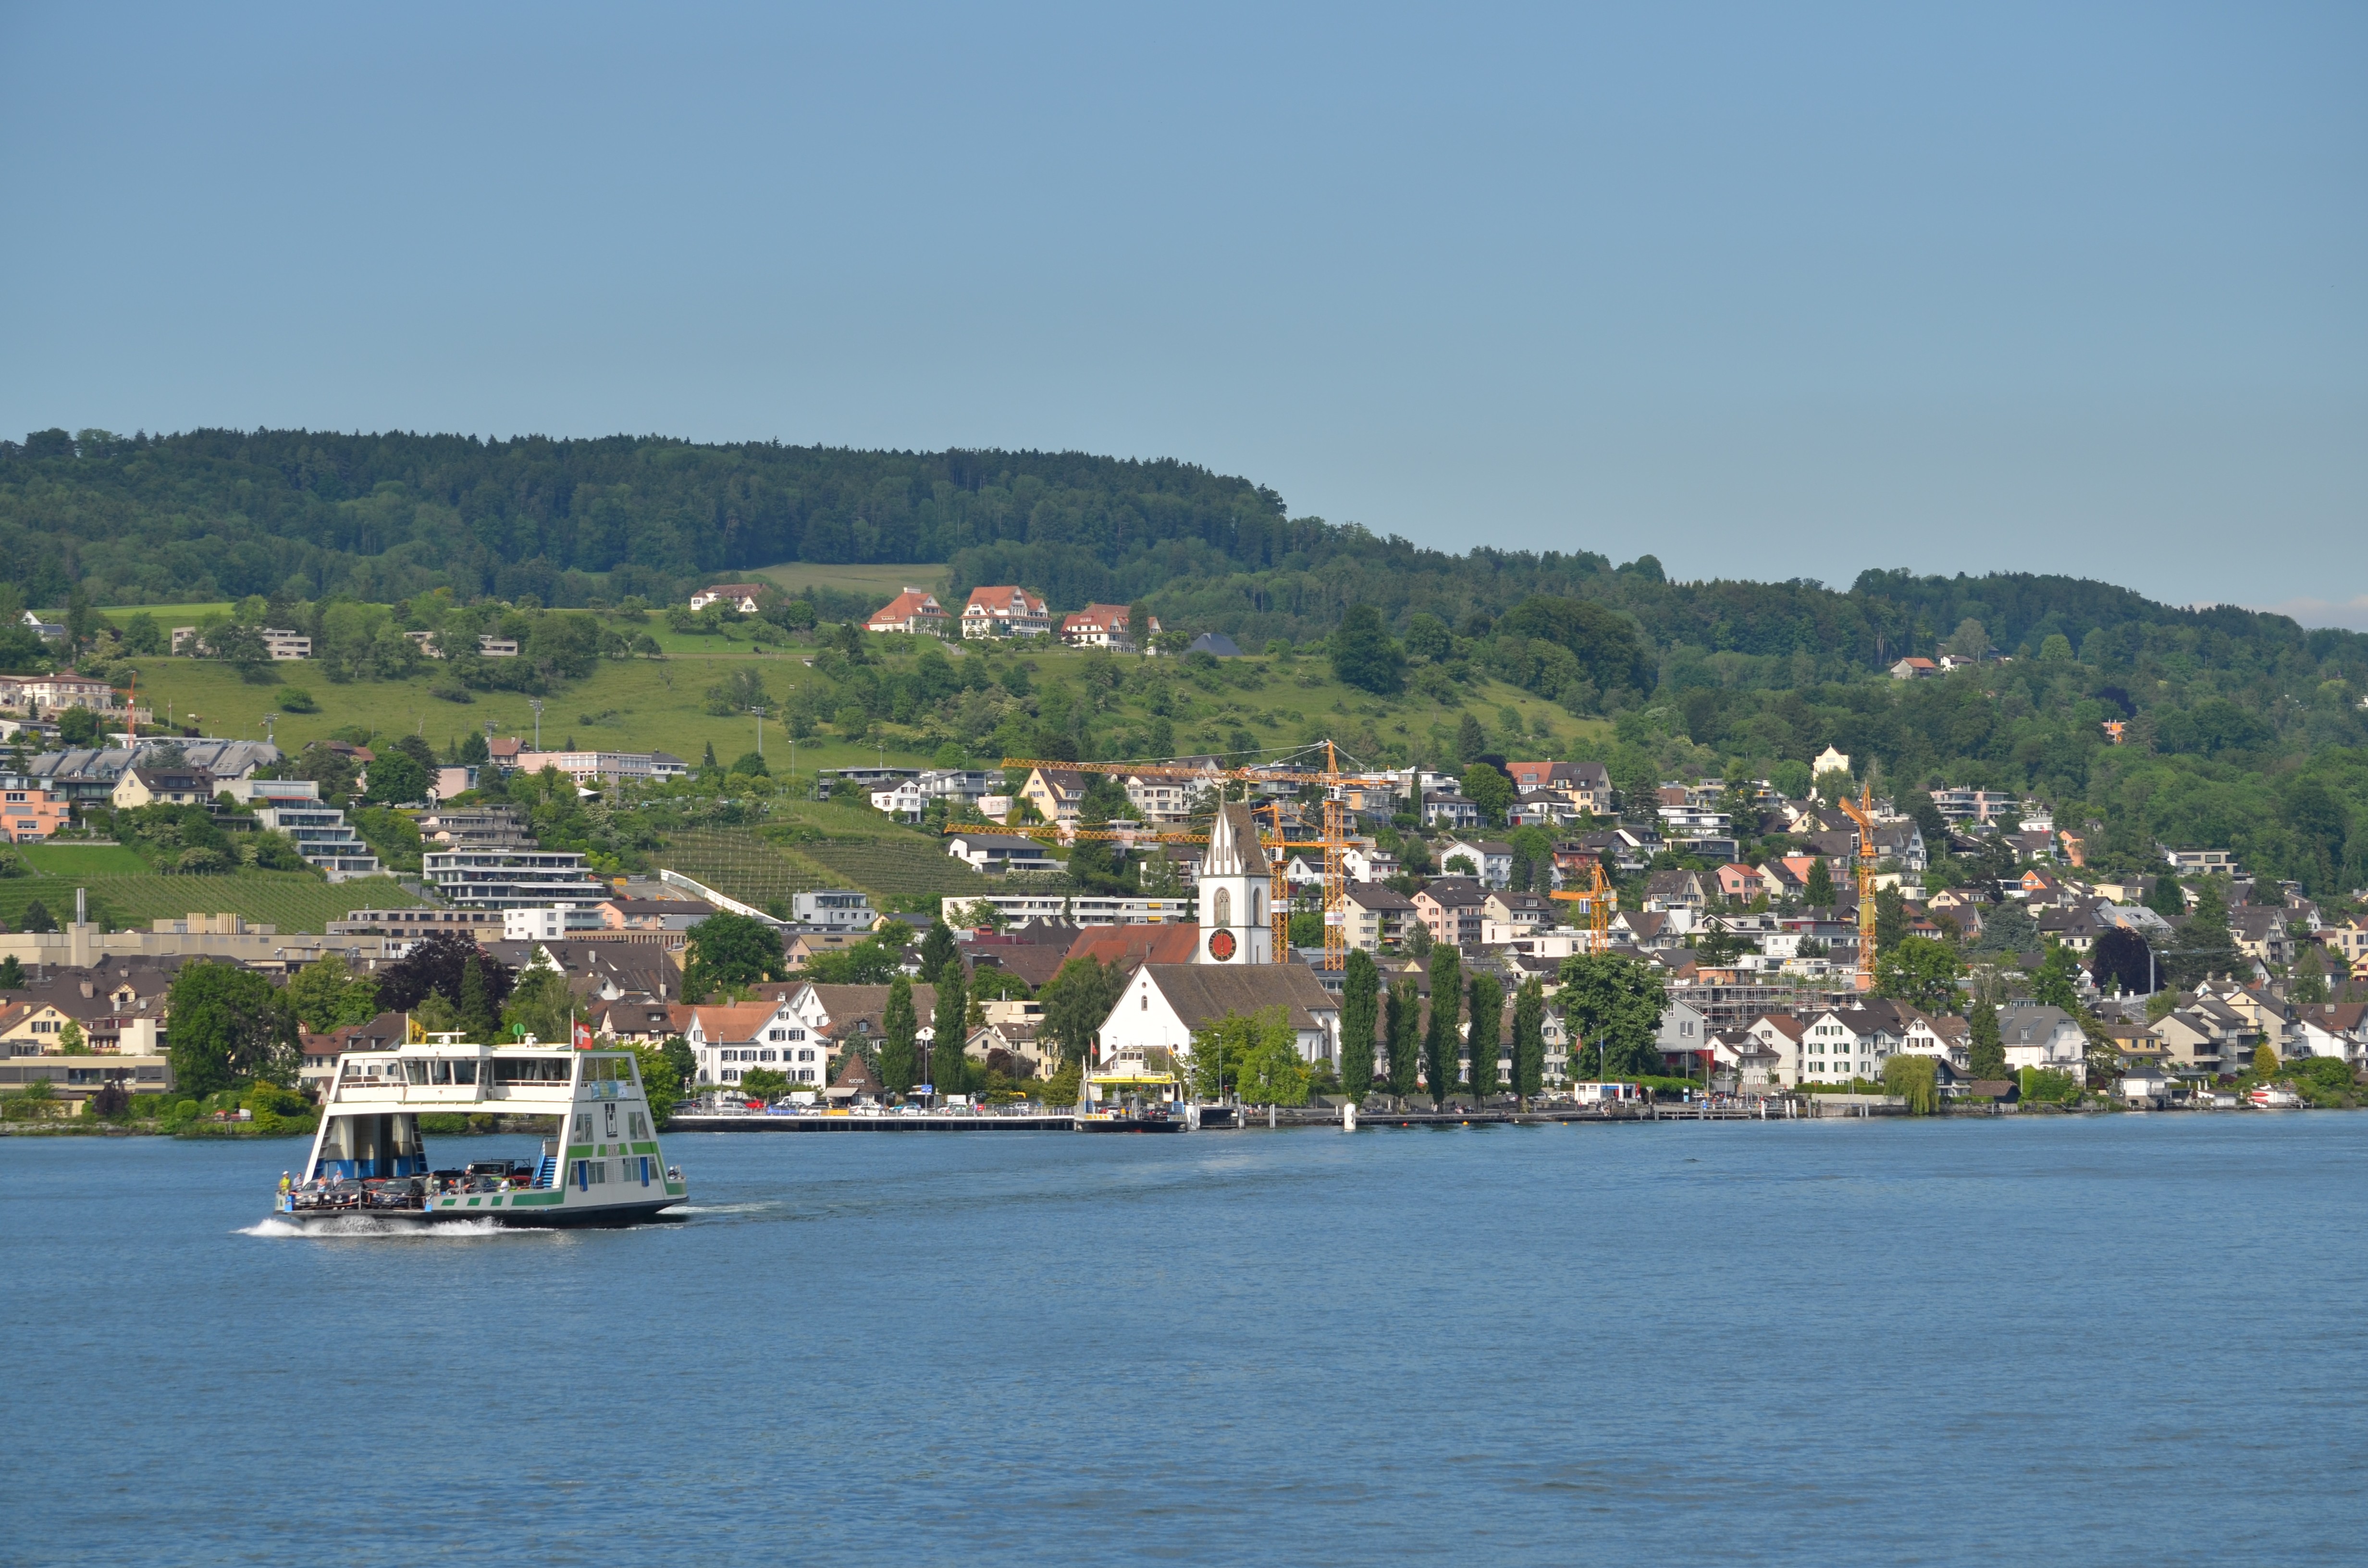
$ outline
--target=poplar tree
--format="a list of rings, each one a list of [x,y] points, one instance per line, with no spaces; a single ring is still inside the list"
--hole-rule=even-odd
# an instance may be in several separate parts
[[[1359,948],[1348,953],[1344,971],[1340,1023],[1340,1053],[1339,1074],[1344,1093],[1360,1104],[1372,1088],[1375,1056],[1373,1038],[1379,1002],[1379,974],[1372,955]]]
[[[909,1093],[916,1083],[917,1056],[916,1047],[917,1022],[909,978],[899,971],[892,981],[882,1019],[885,1039],[879,1053],[879,1065],[883,1086],[898,1096]]]
[[[1970,1073],[1975,1080],[2000,1080],[2008,1076],[1999,1023],[1995,1008],[1986,1002],[1976,1004],[1968,1013],[1969,1033],[1968,1050]]]
[[[1416,980],[1410,974],[1398,980],[1389,994],[1387,1006],[1387,1052],[1390,1093],[1400,1099],[1415,1091],[1418,1063],[1419,994]]]
[[[944,1093],[967,1092],[969,1070],[963,1046],[967,1034],[968,1002],[962,968],[959,957],[951,957],[938,972],[933,1019],[934,1038],[932,1049],[931,1081]]]
[[[1519,989],[1514,1008],[1513,1050],[1514,1091],[1525,1103],[1543,1093],[1544,1063],[1543,1028],[1544,1005],[1542,981],[1533,974]]]
[[[1434,1103],[1440,1103],[1457,1087],[1456,1064],[1458,1051],[1457,1027],[1461,1010],[1462,976],[1459,949],[1443,943],[1433,952],[1430,972],[1430,1018],[1425,1042],[1424,1065],[1429,1093]]]
[[[1502,986],[1494,975],[1479,974],[1472,979],[1467,989],[1470,1023],[1466,1040],[1469,1085],[1475,1100],[1498,1093],[1497,1061],[1502,1037]]]

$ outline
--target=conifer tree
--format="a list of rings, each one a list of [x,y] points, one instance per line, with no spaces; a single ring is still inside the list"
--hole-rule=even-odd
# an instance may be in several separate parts
[[[1804,902],[1811,908],[1831,908],[1836,903],[1835,886],[1826,859],[1821,856],[1814,860],[1806,881]]]
[[[1419,1061],[1418,1040],[1420,1001],[1417,981],[1410,974],[1398,980],[1389,993],[1387,1007],[1387,1052],[1390,1093],[1400,1099],[1415,1091]]]
[[[1544,1011],[1543,983],[1534,974],[1523,983],[1517,994],[1514,1011],[1513,1047],[1514,1092],[1526,1102],[1543,1093],[1544,1061],[1543,1022]]]
[[[1462,977],[1460,953],[1454,946],[1443,944],[1434,949],[1430,966],[1430,1020],[1425,1040],[1424,1067],[1429,1092],[1436,1104],[1457,1088],[1458,1025],[1461,1009]]]
[[[920,978],[926,983],[941,984],[944,969],[951,961],[960,971],[959,949],[950,928],[940,917],[931,925],[921,944],[919,960]]]
[[[1481,974],[1474,976],[1468,989],[1470,1025],[1467,1032],[1468,1082],[1475,1100],[1498,1093],[1497,1062],[1502,1038],[1502,986],[1494,975]]]
[[[1351,1100],[1360,1104],[1372,1086],[1375,1058],[1374,1035],[1379,998],[1379,974],[1372,955],[1360,948],[1346,955],[1340,1020],[1340,1053],[1339,1074],[1343,1090]]]

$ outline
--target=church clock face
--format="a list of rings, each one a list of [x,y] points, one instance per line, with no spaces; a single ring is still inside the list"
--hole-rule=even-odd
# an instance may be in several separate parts
[[[1231,960],[1236,949],[1236,939],[1230,930],[1220,929],[1211,937],[1208,946],[1208,951],[1212,958],[1221,960]]]

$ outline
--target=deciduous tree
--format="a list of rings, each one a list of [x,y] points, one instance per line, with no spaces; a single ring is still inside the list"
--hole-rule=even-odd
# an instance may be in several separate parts
[[[1607,1077],[1640,1076],[1659,1073],[1661,1065],[1656,1041],[1660,1017],[1668,1003],[1664,982],[1647,964],[1613,954],[1574,954],[1565,960],[1559,973],[1560,992],[1570,1039],[1575,1075],[1589,1057]]]
[[[1951,1008],[1960,1000],[1957,983],[1963,967],[1955,949],[1945,941],[1921,937],[1907,937],[1894,944],[1878,949],[1876,971],[1878,994],[1930,1010]]]
[[[259,972],[223,963],[193,960],[180,968],[167,994],[166,1015],[170,1021],[169,1053],[176,1085],[183,1094],[198,1098],[260,1078],[282,1085],[292,1084],[300,1056],[297,1016],[286,995]]]

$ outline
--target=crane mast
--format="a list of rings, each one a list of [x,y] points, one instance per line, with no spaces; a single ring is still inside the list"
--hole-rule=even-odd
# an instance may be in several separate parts
[[[1856,802],[1843,796],[1838,804],[1858,827],[1859,842],[1857,870],[1859,950],[1856,986],[1861,994],[1874,990],[1877,936],[1875,895],[1876,849],[1870,779],[1861,786],[1861,796]]]

